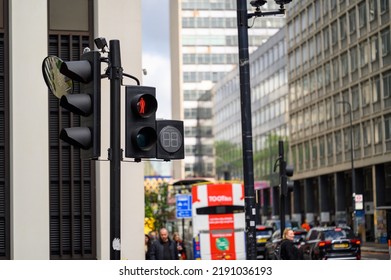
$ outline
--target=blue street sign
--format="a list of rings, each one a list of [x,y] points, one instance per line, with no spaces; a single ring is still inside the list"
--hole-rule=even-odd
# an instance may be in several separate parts
[[[191,218],[192,216],[192,197],[191,195],[183,194],[177,194],[176,197],[176,217],[177,219],[186,218]]]

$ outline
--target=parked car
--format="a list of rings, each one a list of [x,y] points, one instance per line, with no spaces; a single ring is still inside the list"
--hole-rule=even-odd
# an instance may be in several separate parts
[[[316,260],[339,259],[361,259],[361,243],[359,238],[355,236],[351,228],[346,226],[341,227],[337,227],[317,227],[310,229],[304,242],[300,248],[303,254],[304,259]]]
[[[267,241],[268,240],[269,240],[273,233],[273,229],[274,228],[261,225],[257,226],[256,227],[256,241],[257,255],[257,259],[260,258],[266,259],[265,258],[265,245]]]
[[[278,228],[273,234],[270,239],[266,242],[265,247],[265,259],[273,259],[274,257],[274,253],[277,247],[278,247],[282,240],[280,231]],[[307,233],[308,232],[304,229],[299,228],[293,229],[294,233],[294,244],[298,249],[302,245],[306,237]]]

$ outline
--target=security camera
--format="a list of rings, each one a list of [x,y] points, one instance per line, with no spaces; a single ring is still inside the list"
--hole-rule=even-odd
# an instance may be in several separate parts
[[[265,5],[267,1],[265,0],[252,0],[254,1],[250,1],[250,5],[256,8],[258,8],[264,5],[264,3]]]

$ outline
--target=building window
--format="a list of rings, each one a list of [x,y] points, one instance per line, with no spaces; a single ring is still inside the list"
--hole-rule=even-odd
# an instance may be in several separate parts
[[[382,14],[387,12],[389,9],[389,0],[380,0],[380,10]]]
[[[329,48],[329,28],[327,27],[323,29],[323,48],[324,50],[328,50]]]
[[[367,65],[369,60],[368,48],[368,44],[367,41],[363,41],[360,45],[360,58],[361,56],[360,66],[363,67]]]
[[[342,77],[346,77],[348,73],[348,56],[347,52],[346,52],[341,55],[341,63]]]
[[[384,99],[389,98],[391,94],[391,72],[388,72],[384,74],[383,79],[383,93]]]
[[[356,12],[354,7],[353,9],[349,11],[349,30],[350,34],[354,32],[356,29]]]
[[[336,45],[338,41],[338,23],[339,22],[335,21],[331,24],[331,42],[334,47],[335,43]]]
[[[335,58],[332,63],[333,69],[333,81],[337,81],[339,77],[339,62],[338,58]]]
[[[371,127],[370,122],[366,122],[363,126],[363,143],[365,147],[370,145],[371,143],[371,138],[372,134],[371,131]]]
[[[387,28],[381,31],[381,37],[382,55],[383,57],[388,55],[391,49],[390,42],[391,38],[390,37],[390,32],[389,28]]]
[[[341,131],[336,131],[334,136],[335,140],[336,154],[338,154],[342,152],[342,142]]]
[[[356,86],[352,88],[352,110],[355,111],[359,109],[359,90],[358,86]]]
[[[391,115],[388,115],[384,117],[385,129],[385,139],[386,141],[391,140]]]
[[[374,143],[377,144],[381,143],[382,139],[382,124],[379,120],[375,120],[374,123]]]
[[[345,39],[346,37],[346,17],[345,15],[341,17],[339,21],[340,27],[340,34],[341,40]]]
[[[376,19],[377,17],[377,1],[375,0],[370,0],[369,3],[369,20],[372,21]]]
[[[326,137],[327,141],[327,152],[328,156],[332,156],[333,154],[333,139],[332,134],[328,134]]]
[[[357,47],[353,47],[352,49],[351,47],[350,54],[350,61],[351,71],[353,72],[357,70]]]
[[[376,62],[374,61],[378,60],[378,38],[376,35],[371,37],[371,62]]]
[[[366,2],[364,1],[360,3],[358,8],[359,10],[359,27],[362,28],[366,26]]]
[[[376,76],[372,78],[372,102],[375,103],[379,102],[380,100],[380,77],[378,76]]]
[[[367,81],[363,83],[361,87],[362,97],[362,107],[365,107],[369,105],[371,99],[370,92],[369,81]]]

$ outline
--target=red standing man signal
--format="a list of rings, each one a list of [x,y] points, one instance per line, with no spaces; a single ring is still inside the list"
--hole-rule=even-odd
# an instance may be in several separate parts
[[[145,112],[145,101],[143,97],[141,97],[138,104],[139,106],[138,105],[139,112],[140,114],[144,114]]]

